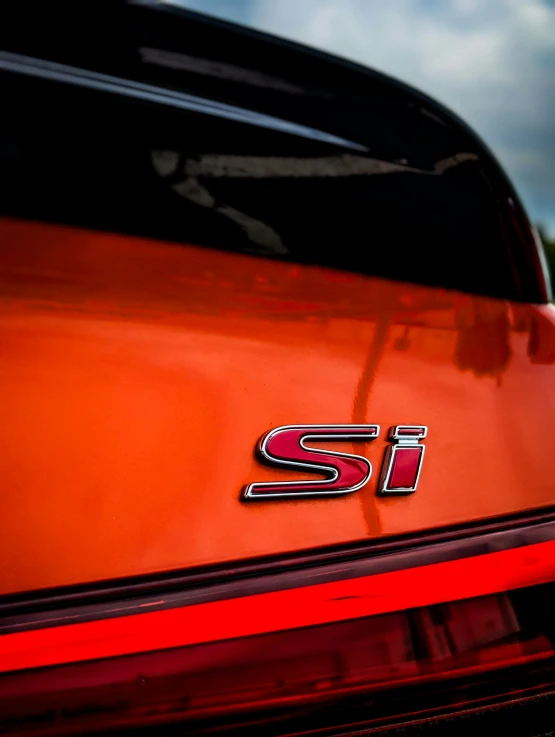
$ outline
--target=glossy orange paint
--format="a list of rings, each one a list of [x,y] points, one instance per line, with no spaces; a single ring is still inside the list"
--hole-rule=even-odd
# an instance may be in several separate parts
[[[551,433],[555,416],[555,318],[551,306],[514,305],[499,300],[199,248],[48,225],[2,220],[0,224],[0,385],[2,416],[0,427],[0,593],[106,579],[361,540],[549,505],[555,502],[555,462]],[[373,463],[374,474],[365,488],[346,497],[244,504],[240,491],[249,482],[291,477],[261,465],[252,454],[262,433],[281,424],[380,423],[381,439],[355,447]],[[428,425],[426,456],[416,494],[386,499],[375,494],[388,428],[399,423]]]

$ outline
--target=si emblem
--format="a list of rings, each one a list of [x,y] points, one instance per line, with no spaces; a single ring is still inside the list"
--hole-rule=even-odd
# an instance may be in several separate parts
[[[351,493],[363,487],[371,478],[372,466],[368,459],[358,455],[328,450],[318,447],[324,441],[356,441],[367,442],[378,438],[380,431],[379,425],[292,425],[275,428],[264,435],[259,442],[257,452],[260,460],[270,465],[323,475],[325,479],[258,482],[249,484],[243,491],[243,499],[260,499],[289,498],[311,496],[333,496]],[[416,491],[426,447],[419,442],[427,436],[426,426],[400,425],[392,428],[389,435],[392,444],[387,448],[378,489],[381,494],[407,494]]]

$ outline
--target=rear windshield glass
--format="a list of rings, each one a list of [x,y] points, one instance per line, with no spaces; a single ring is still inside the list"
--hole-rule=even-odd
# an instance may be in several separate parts
[[[379,276],[518,299],[493,196],[481,172],[478,155],[454,146],[433,162],[418,158],[418,142],[427,135],[420,114],[403,111],[402,117],[376,118],[374,149],[366,151],[214,115],[208,115],[110,93],[3,72],[4,105],[0,141],[0,208],[3,214],[128,233],[304,263],[313,263]],[[401,155],[409,139],[415,154],[409,163]]]

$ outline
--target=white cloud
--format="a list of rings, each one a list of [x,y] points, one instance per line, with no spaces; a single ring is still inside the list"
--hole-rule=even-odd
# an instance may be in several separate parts
[[[555,58],[555,6],[546,0],[255,0],[250,21],[254,26],[357,61],[401,79],[444,102],[472,125],[496,152],[521,191],[534,219],[546,221],[555,231]]]

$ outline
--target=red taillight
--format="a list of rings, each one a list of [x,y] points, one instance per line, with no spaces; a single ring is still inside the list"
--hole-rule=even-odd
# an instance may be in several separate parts
[[[344,564],[282,573],[247,582],[201,588],[151,599],[101,604],[88,608],[5,617],[0,623],[0,730],[13,733],[54,734],[164,722],[180,722],[197,731],[258,723],[283,725],[283,730],[317,728],[320,723],[344,725],[360,720],[367,725],[402,721],[415,713],[436,713],[440,705],[448,712],[511,694],[555,689],[551,668],[554,651],[555,544],[552,523],[513,533],[426,546]],[[521,546],[484,553],[484,548],[502,548],[516,543]],[[362,566],[369,575],[352,575]],[[466,557],[450,560],[455,550]],[[125,615],[123,605],[135,613]]]
[[[296,719],[308,709],[317,716],[318,709],[336,704],[345,722],[345,700],[350,698],[360,711],[359,700],[380,697],[385,705],[391,694],[403,689],[408,694],[427,685],[427,701],[431,689],[445,689],[448,681],[454,681],[454,706],[461,706],[468,698],[455,694],[462,678],[468,687],[485,674],[546,661],[552,657],[553,586],[544,586],[525,591],[502,594],[308,628],[76,664],[20,672],[0,677],[0,725],[4,731],[51,733],[167,721],[183,721],[199,727],[226,719],[241,722]],[[373,708],[370,719],[403,718],[402,710],[395,715]],[[537,608],[531,614],[525,599],[532,598]]]

